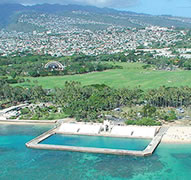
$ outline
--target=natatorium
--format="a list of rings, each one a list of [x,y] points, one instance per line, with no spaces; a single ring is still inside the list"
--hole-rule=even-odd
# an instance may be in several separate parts
[[[30,148],[41,149],[63,150],[66,151],[74,151],[94,153],[115,154],[121,155],[125,155],[146,156],[151,155],[155,150],[159,144],[164,134],[167,130],[167,128],[153,127],[148,127],[126,126],[114,126],[107,121],[102,124],[97,124],[67,123],[63,123],[59,126],[48,131],[41,135],[26,143],[26,146]],[[133,138],[153,138],[149,143],[145,144],[146,141],[132,139]],[[57,139],[56,140],[55,134],[63,134],[66,136],[61,136],[61,145],[57,142],[60,136],[56,135]],[[115,145],[108,145],[107,142],[111,141]],[[141,144],[142,142],[143,146],[139,147],[138,145],[133,146],[131,145],[137,144]],[[45,139],[49,138],[53,139],[53,142]],[[123,146],[122,143],[126,143],[127,146]],[[78,135],[87,135],[85,136],[80,136]],[[108,137],[102,137],[106,135]],[[86,143],[90,141],[92,143]],[[131,139],[126,139],[127,137]],[[119,139],[116,139],[117,136]],[[123,136],[123,140],[121,139]]]

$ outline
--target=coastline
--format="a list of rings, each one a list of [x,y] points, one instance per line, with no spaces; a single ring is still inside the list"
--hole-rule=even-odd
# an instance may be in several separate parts
[[[44,125],[42,124],[47,125],[56,124],[57,120],[52,120],[54,121],[50,120],[0,120],[0,124],[4,124],[17,125]]]
[[[185,145],[189,144],[187,145],[191,144],[191,140],[189,141],[172,141],[168,140],[170,141],[165,140],[161,140],[161,144],[175,145]]]
[[[162,126],[168,128],[167,132],[165,133],[161,140],[161,143],[166,144],[191,144],[191,126],[185,126],[175,125],[173,126]],[[14,125],[51,125],[55,124],[60,121],[58,120],[0,120],[0,126],[1,124]],[[116,135],[102,134],[98,136],[120,137],[122,136]],[[72,119],[67,118],[65,119],[62,120],[64,121],[69,121]],[[138,127],[140,127],[139,125]],[[139,138],[141,138],[140,136]],[[144,138],[143,136],[142,138]]]
[[[16,125],[17,126],[22,125],[20,126],[25,125],[45,125],[45,126],[49,125],[53,125],[55,123],[29,123],[25,122],[27,123],[23,122],[16,122],[18,123],[14,122],[0,122],[0,125]]]
[[[49,120],[21,120],[13,119],[1,120],[0,118],[0,124],[5,124],[20,125],[39,125],[37,124],[41,125],[44,124],[48,125],[52,124],[56,124],[60,122],[74,122],[74,119],[72,118],[65,118],[65,119]]]

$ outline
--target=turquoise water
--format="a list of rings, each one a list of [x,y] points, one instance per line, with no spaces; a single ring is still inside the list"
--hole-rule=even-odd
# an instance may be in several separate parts
[[[47,139],[46,139],[40,144],[50,144],[59,145],[74,146],[85,147],[104,148],[114,149],[133,150],[143,150],[147,147],[151,140],[143,139],[134,139],[120,138],[110,137],[92,136],[72,135],[63,135],[55,134],[57,135],[53,135]]]
[[[61,151],[41,150],[29,149],[25,147],[25,143],[50,128],[50,126],[14,126],[0,125],[0,180],[191,180],[191,145],[172,145],[162,144],[158,147],[153,156],[147,157],[119,156],[115,155],[93,154]]]

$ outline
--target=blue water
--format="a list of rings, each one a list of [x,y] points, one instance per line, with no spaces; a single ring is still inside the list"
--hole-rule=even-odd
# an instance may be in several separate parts
[[[95,154],[61,151],[41,150],[29,149],[25,147],[25,143],[50,128],[50,126],[14,126],[0,125],[0,180],[191,180],[191,145],[174,145],[160,144],[153,156],[145,157],[121,156],[113,155]]]
[[[143,139],[134,139],[120,138],[110,137],[92,136],[72,135],[63,135],[55,134],[57,135],[53,135],[47,139],[40,143],[43,144],[50,144],[59,145],[74,146],[85,147],[104,148],[114,149],[131,150],[143,150],[147,147],[151,140]]]

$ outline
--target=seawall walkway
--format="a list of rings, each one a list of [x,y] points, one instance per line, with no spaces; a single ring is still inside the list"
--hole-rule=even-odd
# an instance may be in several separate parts
[[[168,129],[168,127],[161,127],[158,133],[157,134],[152,140],[145,150],[143,151],[146,157],[147,156],[152,155],[155,150],[160,143],[162,139],[162,138],[167,131]]]

